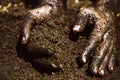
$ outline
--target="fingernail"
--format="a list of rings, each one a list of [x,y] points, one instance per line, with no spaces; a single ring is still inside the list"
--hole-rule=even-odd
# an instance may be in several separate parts
[[[52,67],[57,68],[57,66],[55,64],[51,63]]]
[[[76,25],[73,27],[73,31],[76,32],[80,32],[80,25]]]
[[[85,57],[82,57],[83,64],[84,63],[88,62],[87,61]]]
[[[58,66],[61,68],[63,68],[63,65],[61,64]]]
[[[109,67],[110,71],[113,71],[114,68],[113,67]]]
[[[98,71],[97,67],[94,67],[93,69],[93,73],[96,74],[97,74],[97,69]]]
[[[22,44],[26,44],[27,42],[26,38],[24,36],[22,39]]]
[[[23,37],[22,40],[25,41],[26,39],[27,38]]]
[[[58,65],[56,65],[53,63],[51,63],[51,66],[54,68],[61,68],[62,70],[63,66],[62,64]]]
[[[104,74],[104,70],[103,69],[99,71],[100,76],[103,76]]]

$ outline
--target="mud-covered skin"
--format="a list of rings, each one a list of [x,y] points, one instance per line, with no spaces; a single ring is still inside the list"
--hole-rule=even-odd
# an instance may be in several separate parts
[[[25,44],[27,43],[29,39],[28,40],[30,33],[30,29],[31,29],[33,24],[37,23],[38,24],[39,23],[40,25],[40,23],[48,20],[55,17],[56,16],[60,14],[61,14],[63,9],[62,10],[63,6],[62,1],[60,0],[43,0],[43,5],[40,6],[42,7],[28,11],[26,18],[23,24],[23,34],[22,43]]]
[[[95,74],[101,75],[101,76],[105,75],[106,70],[109,69],[109,71],[112,71],[114,66],[113,57],[115,53],[115,43],[116,41],[114,21],[113,13],[103,8],[101,7],[103,6],[99,6],[95,8],[93,7],[84,7],[80,8],[76,19],[75,24],[73,27],[73,32],[75,33],[82,32],[85,28],[86,26],[84,25],[89,24],[93,24],[94,26],[94,28],[92,32],[90,33],[89,38],[89,44],[85,49],[82,55],[80,55],[80,59],[82,63],[86,63],[92,55],[93,55],[93,58],[91,64],[91,71]],[[94,54],[93,54],[92,54],[94,50],[95,50]]]
[[[104,73],[108,70],[107,69],[110,71],[113,71],[114,67],[114,63],[115,57],[114,59],[115,53],[115,44],[116,40],[114,22],[114,14],[107,8],[109,8],[108,3],[112,2],[109,0],[101,0],[97,2],[95,6],[84,7],[80,8],[78,13],[76,17],[76,19],[74,25],[72,29],[74,33],[81,33],[85,28],[87,23],[88,24],[92,24],[94,27],[92,31],[89,36],[89,44],[84,50],[82,55],[80,55],[80,62],[85,63],[88,61],[91,56],[93,56],[93,58],[90,66],[91,68],[91,72],[94,74],[102,76],[106,74]],[[39,8],[32,10],[29,11],[25,21],[24,22],[23,27],[23,31],[22,44],[26,44],[29,41],[30,31],[34,23],[38,23],[37,24],[48,20],[62,13],[59,11],[63,10],[64,5],[62,4],[62,0],[44,0],[44,4]],[[94,54],[91,53],[95,52],[94,53]],[[55,64],[53,67],[55,66],[56,68]]]

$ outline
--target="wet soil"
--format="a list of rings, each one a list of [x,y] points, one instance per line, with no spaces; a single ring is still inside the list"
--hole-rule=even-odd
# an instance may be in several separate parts
[[[116,65],[117,65],[114,71],[114,72],[109,74],[104,77],[99,77],[91,76],[88,70],[88,64],[85,64],[85,65],[81,67],[81,65],[77,63],[77,58],[79,54],[81,54],[88,41],[84,35],[78,34],[73,37],[74,36],[70,34],[70,26],[71,26],[75,16],[76,10],[72,9],[69,9],[66,11],[67,15],[66,14],[41,24],[33,26],[36,28],[32,29],[29,45],[28,43],[27,46],[28,50],[32,47],[39,49],[44,52],[34,54],[28,54],[24,49],[27,47],[23,48],[25,47],[19,45],[19,39],[22,27],[22,24],[24,20],[24,17],[26,13],[29,9],[25,8],[25,7],[22,1],[16,0],[15,1],[11,0],[5,0],[7,1],[2,0],[4,1],[0,1],[0,5],[6,6],[8,3],[12,3],[11,7],[9,8],[9,12],[1,12],[0,15],[0,80],[119,80],[120,72],[120,53],[119,55],[120,49],[120,36],[119,38],[120,32],[119,33],[120,28],[120,24],[117,23],[116,27],[117,41],[117,46],[116,44],[117,50],[117,61]],[[57,61],[57,62],[62,64],[63,65],[63,69],[57,72],[51,72],[51,74],[48,73],[48,71],[43,71],[42,68],[37,65],[32,63],[32,60],[38,60],[39,58],[40,62],[43,58],[45,59],[49,59],[48,57],[44,56],[40,57],[41,55],[51,54],[51,53],[55,55],[57,58],[53,59],[53,62]],[[47,49],[47,53],[45,54],[44,53]]]

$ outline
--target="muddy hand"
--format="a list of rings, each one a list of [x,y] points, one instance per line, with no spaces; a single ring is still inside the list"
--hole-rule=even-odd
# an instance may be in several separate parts
[[[38,8],[28,11],[27,15],[26,15],[24,23],[23,22],[22,35],[21,33],[22,37],[21,44],[23,44],[23,45],[28,43],[30,35],[31,29],[33,28],[34,24],[41,24],[41,23],[49,20],[56,17],[57,16],[58,16],[63,13],[61,12],[64,11],[64,3],[60,0],[42,0],[42,2],[43,4]],[[53,58],[54,57],[54,55],[50,56],[50,58],[46,58],[42,59],[39,57],[43,56],[45,57],[50,55],[50,53],[45,51],[41,52],[41,50],[39,47],[38,49],[33,47],[30,47],[26,46],[27,51],[26,49],[27,53],[28,51],[28,56],[33,57],[32,59],[33,63],[38,65],[40,68],[40,66],[44,67],[49,68],[53,71],[55,71],[59,69],[61,69],[61,65],[59,63],[58,64],[56,60],[57,59]],[[53,60],[49,60],[52,58],[54,59]],[[43,55],[45,54],[43,53],[49,53],[47,54]],[[56,62],[52,62],[55,61],[56,61]]]
[[[22,42],[20,43],[25,44],[29,41],[29,40],[31,28],[34,26],[32,25],[36,23],[39,24],[46,21],[51,19],[52,18],[53,18],[59,14],[61,13],[59,12],[63,10],[61,10],[63,6],[63,2],[60,0],[43,0],[43,4],[44,3],[41,7],[28,11],[27,15],[23,24],[22,35]]]
[[[100,10],[99,8],[89,7],[85,8],[87,7],[83,7],[79,9],[79,12],[76,18],[74,25],[72,29],[74,33],[80,33],[84,31],[85,27],[87,27],[86,24],[92,24],[94,27],[92,31],[89,36],[89,43],[87,47],[85,48],[83,53],[80,58],[80,62],[85,63],[88,61],[91,56],[92,56],[92,61],[90,66],[91,68],[92,73],[98,75],[102,76],[105,75],[106,70],[112,71],[114,68],[114,59],[115,47],[115,43],[116,39],[115,32],[114,27],[115,29],[113,22],[114,18],[113,20],[113,15],[110,13],[104,10]],[[91,28],[90,26],[89,28]],[[93,53],[95,54],[92,54]]]

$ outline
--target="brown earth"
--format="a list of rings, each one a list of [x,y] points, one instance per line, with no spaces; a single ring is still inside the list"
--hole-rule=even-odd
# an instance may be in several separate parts
[[[0,5],[6,6],[9,3],[13,4],[8,8],[8,13],[7,11],[3,11],[0,7],[1,12],[0,13],[0,80],[119,80],[120,72],[120,53],[119,55],[120,49],[120,39],[119,35],[120,35],[119,29],[120,30],[119,23],[116,27],[117,39],[117,54],[118,52],[117,58],[117,62],[115,70],[111,73],[102,78],[100,77],[91,76],[88,70],[86,69],[90,66],[87,64],[82,67],[79,66],[76,59],[81,52],[82,54],[83,48],[87,45],[87,41],[85,36],[81,35],[74,37],[77,40],[73,40],[70,36],[71,36],[69,27],[74,20],[74,15],[76,11],[75,9],[69,9],[68,8],[66,17],[63,16],[65,15],[62,15],[45,23],[39,24],[41,25],[36,25],[31,34],[30,43],[27,45],[28,47],[33,46],[33,47],[43,49],[43,47],[47,49],[55,55],[57,56],[57,62],[61,63],[63,66],[63,70],[62,70],[58,72],[52,72],[52,74],[48,74],[47,72],[44,72],[38,67],[31,62],[31,58],[35,56],[34,55],[26,56],[24,49],[19,46],[19,38],[21,30],[24,17],[28,9],[26,9],[22,1],[18,0],[12,1],[14,0],[2,0],[1,2],[0,0]],[[120,20],[120,19],[116,19],[119,20]]]

